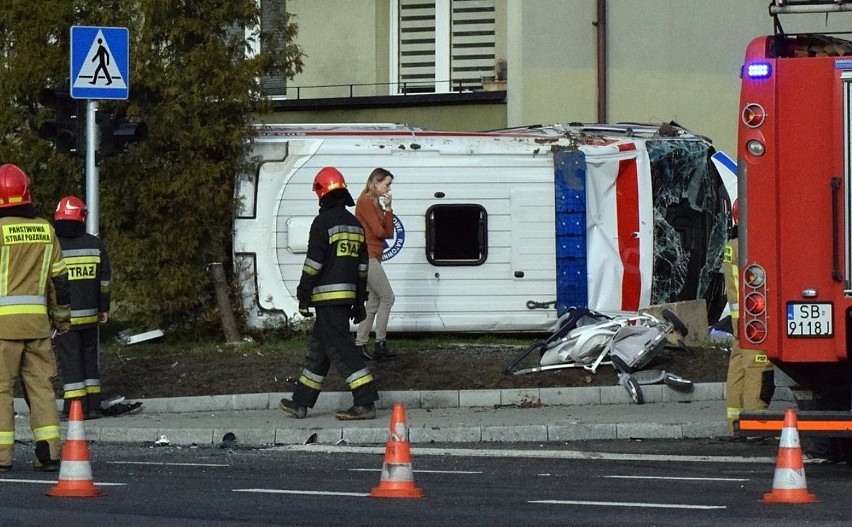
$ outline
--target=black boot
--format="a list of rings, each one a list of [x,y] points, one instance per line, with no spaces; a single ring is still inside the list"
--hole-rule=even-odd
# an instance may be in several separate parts
[[[375,355],[369,351],[367,345],[356,345],[356,349],[359,354],[365,359],[363,360],[372,361],[376,359]]]
[[[279,408],[293,416],[298,419],[302,419],[306,417],[307,411],[307,407],[298,405],[293,401],[289,399],[282,398],[279,404]]]
[[[374,355],[376,360],[382,361],[387,360],[391,360],[397,357],[396,353],[390,351],[387,346],[386,341],[376,341],[375,346],[375,351]]]
[[[375,419],[376,415],[375,404],[370,404],[368,405],[354,405],[348,409],[337,411],[335,415],[336,419],[341,420],[366,420]]]
[[[37,441],[35,447],[35,452],[36,458],[33,462],[33,467],[35,471],[50,472],[54,472],[60,470],[60,460],[50,458],[50,451],[48,441]]]

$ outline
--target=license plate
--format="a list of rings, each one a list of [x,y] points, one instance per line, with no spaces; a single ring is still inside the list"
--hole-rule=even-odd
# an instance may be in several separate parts
[[[791,337],[828,337],[833,335],[833,305],[830,303],[787,303],[787,335]]]

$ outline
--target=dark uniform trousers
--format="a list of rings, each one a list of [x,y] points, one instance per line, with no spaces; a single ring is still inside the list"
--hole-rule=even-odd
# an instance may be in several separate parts
[[[89,411],[100,410],[102,397],[100,381],[99,360],[99,328],[96,326],[83,329],[73,329],[56,338],[64,392],[64,405],[63,414],[68,415],[72,401],[81,400],[83,413],[87,415]]]
[[[314,407],[321,391],[324,380],[333,364],[346,382],[353,395],[353,404],[362,406],[372,404],[379,398],[376,384],[361,355],[356,349],[352,335],[349,330],[350,305],[327,305],[316,307],[316,322],[307,343],[306,358],[306,367],[300,377],[293,394],[293,401],[297,406]]]

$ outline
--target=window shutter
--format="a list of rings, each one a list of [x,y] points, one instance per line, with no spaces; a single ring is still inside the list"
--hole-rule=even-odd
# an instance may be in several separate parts
[[[399,93],[429,93],[435,91],[435,14],[435,1],[411,0],[400,0],[399,13]]]
[[[494,0],[452,0],[451,51],[451,70],[452,90],[481,88],[481,76],[495,76],[495,11]]]
[[[284,0],[261,0],[261,32],[269,32],[273,27],[274,17],[278,14],[284,14],[286,6]],[[283,75],[266,75],[261,80],[261,84],[267,96],[279,96],[286,95],[286,77]],[[286,44],[284,35],[278,33],[275,37],[276,45],[283,46]]]
[[[481,87],[481,76],[494,76],[495,62],[495,0],[490,0],[399,0],[399,58],[399,93],[432,93],[476,89]]]

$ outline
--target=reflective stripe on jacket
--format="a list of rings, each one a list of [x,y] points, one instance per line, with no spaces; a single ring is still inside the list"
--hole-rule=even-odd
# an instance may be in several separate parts
[[[110,308],[111,270],[108,255],[99,238],[84,232],[81,236],[73,237],[59,236],[59,240],[68,269],[69,284],[71,295],[71,321],[72,329],[82,329],[97,326],[99,313],[108,312]]]
[[[67,323],[69,312],[69,296],[66,266],[58,240],[53,228],[46,220],[39,218],[10,217],[0,217],[0,339],[15,340],[33,339],[49,337],[51,329],[50,317]]]
[[[300,303],[310,305],[353,304],[366,301],[366,289],[368,258],[364,230],[356,218],[341,204],[340,206],[324,208],[314,220],[311,226],[308,249],[300,282],[297,288],[297,297]]]

